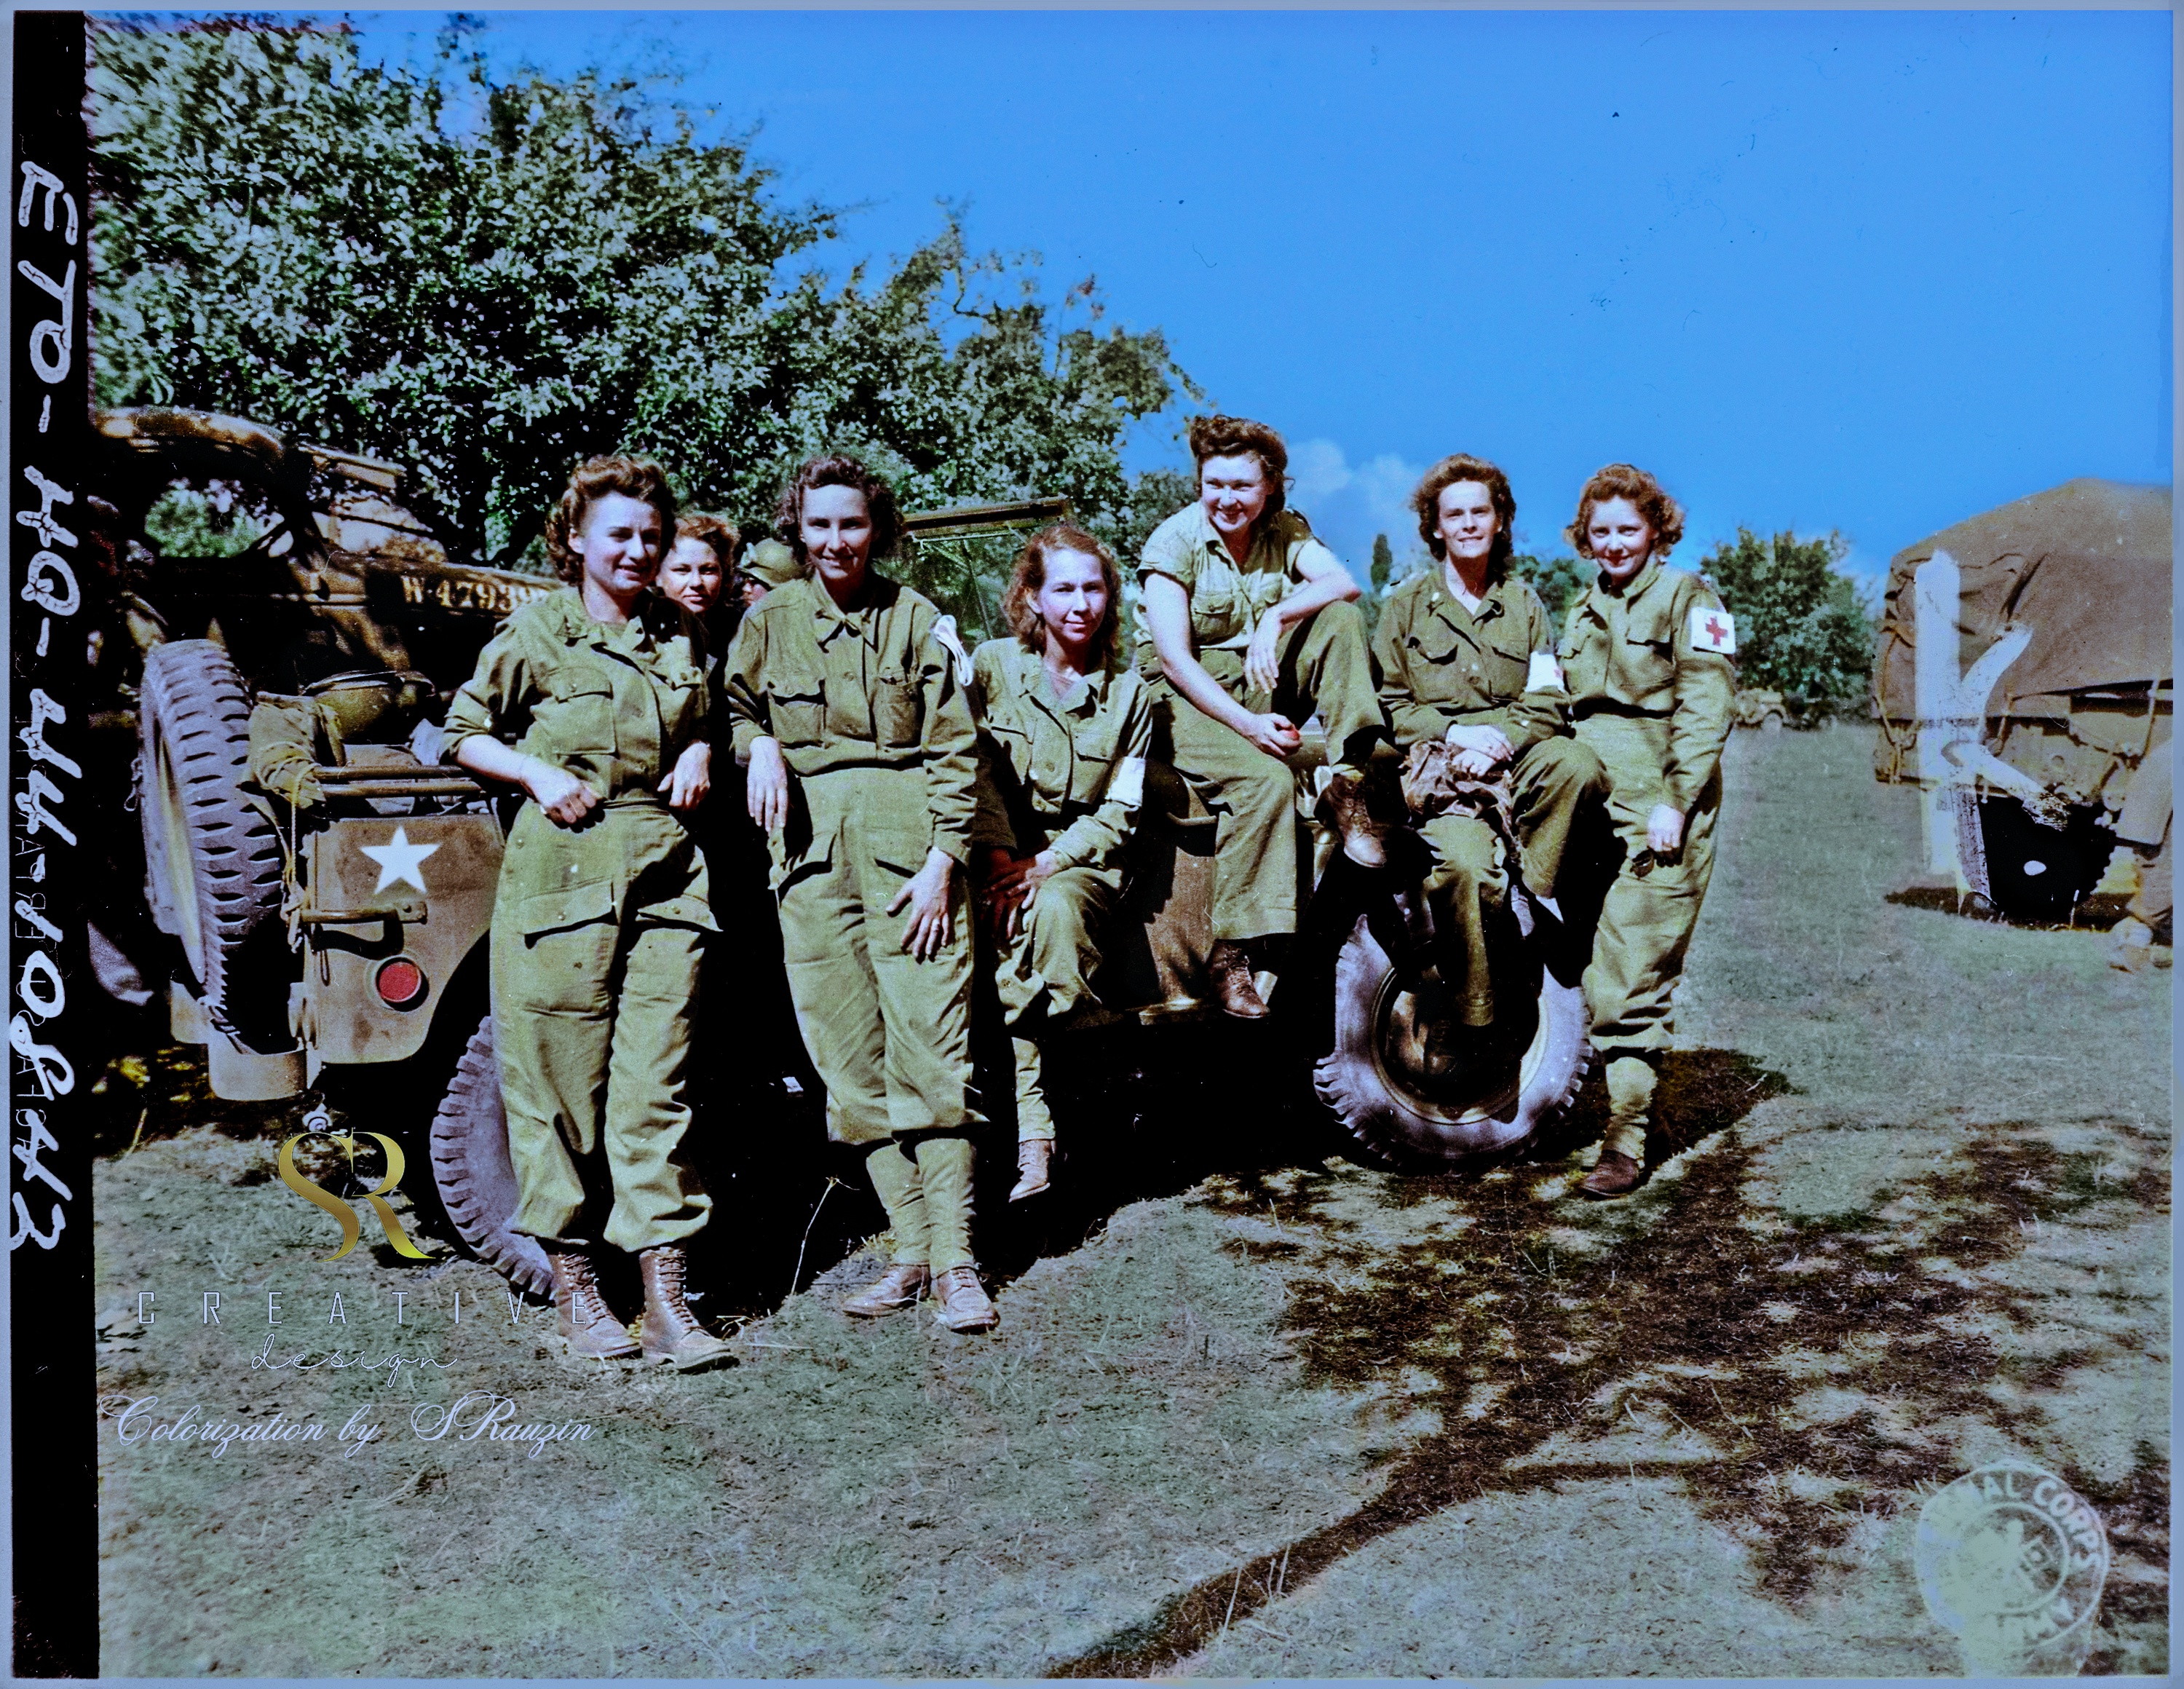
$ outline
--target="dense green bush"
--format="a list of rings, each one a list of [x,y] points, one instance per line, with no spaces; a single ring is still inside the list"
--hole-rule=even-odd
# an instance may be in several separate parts
[[[1736,620],[1740,683],[1746,688],[1780,690],[1799,713],[1838,711],[1864,698],[1869,687],[1874,627],[1854,582],[1835,567],[1849,548],[1838,534],[1802,540],[1786,531],[1766,539],[1740,526],[1736,540],[1719,544],[1700,564]]]

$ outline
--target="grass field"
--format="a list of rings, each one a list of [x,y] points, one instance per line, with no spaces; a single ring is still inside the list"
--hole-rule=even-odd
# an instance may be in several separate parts
[[[907,1318],[853,1325],[833,1306],[875,1263],[852,1243],[878,1212],[853,1190],[760,1189],[723,1205],[722,1302],[744,1312],[736,1368],[682,1380],[571,1363],[475,1263],[408,1267],[383,1248],[327,1264],[334,1227],[270,1177],[285,1114],[214,1104],[172,1052],[149,1060],[141,1142],[101,1162],[97,1191],[103,1392],[238,1423],[323,1423],[319,1443],[128,1443],[102,1424],[104,1670],[133,1675],[1923,1675],[1962,1669],[1913,1582],[1908,1547],[1922,1497],[1979,1463],[2014,1453],[2059,1472],[2101,1512],[2115,1554],[2088,1671],[2161,1673],[2168,1669],[2170,978],[2108,970],[2092,932],[2020,930],[1964,920],[1916,892],[1916,798],[1872,782],[1867,731],[1737,737],[1718,871],[1691,960],[1649,1184],[1624,1202],[1590,1206],[1571,1194],[1597,1094],[1529,1157],[1478,1177],[1400,1177],[1348,1160],[1323,1122],[1234,1083],[1260,1052],[1223,1028],[1141,1075],[1103,1052],[1063,1122],[1071,1153],[1049,1214],[984,1213],[1004,1325],[991,1339],[957,1339]],[[589,1424],[593,1435],[544,1444],[415,1436],[410,1413],[476,1390],[515,1399],[519,1423]],[[265,1368],[270,1356],[429,1357],[446,1366]],[[382,1435],[351,1454],[335,1435],[361,1407]],[[161,1318],[140,1331],[134,1297],[150,1289]]]

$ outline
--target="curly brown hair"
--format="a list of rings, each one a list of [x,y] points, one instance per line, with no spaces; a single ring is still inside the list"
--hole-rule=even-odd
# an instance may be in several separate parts
[[[1201,473],[1206,461],[1215,457],[1252,456],[1258,461],[1270,488],[1262,521],[1278,514],[1285,507],[1287,450],[1281,436],[1269,426],[1257,421],[1222,414],[1191,418],[1186,425],[1186,438],[1197,471]]]
[[[1440,533],[1439,496],[1449,487],[1462,482],[1479,482],[1487,488],[1498,521],[1489,559],[1489,578],[1500,578],[1513,550],[1513,520],[1517,506],[1507,476],[1497,465],[1471,454],[1456,454],[1444,457],[1428,470],[1408,500],[1418,519],[1419,534],[1435,559],[1446,558],[1446,543]]]
[[[548,555],[560,580],[574,583],[582,577],[582,563],[572,544],[594,501],[616,493],[650,504],[660,515],[663,533],[677,530],[677,503],[662,467],[651,459],[611,454],[589,458],[572,469],[568,485],[546,522],[544,538]]]
[[[1684,535],[1685,512],[1652,474],[1628,463],[1615,463],[1597,471],[1584,486],[1575,517],[1564,533],[1580,555],[1591,558],[1586,532],[1596,505],[1619,498],[1630,501],[1654,532],[1651,557],[1664,558]]]
[[[869,557],[873,560],[893,556],[901,536],[901,522],[894,493],[886,482],[857,460],[844,454],[828,454],[806,461],[784,482],[776,510],[776,530],[791,549],[800,566],[808,562],[800,530],[802,503],[806,493],[822,487],[838,486],[857,490],[865,496],[874,535]]]
[[[712,550],[722,568],[724,579],[732,575],[742,548],[742,539],[736,527],[719,515],[710,513],[692,513],[682,516],[674,524],[673,543],[687,539],[696,539]]]
[[[1108,549],[1092,535],[1069,523],[1055,523],[1032,536],[1017,557],[1002,603],[1002,618],[1029,650],[1044,651],[1046,628],[1032,599],[1045,586],[1049,560],[1056,551],[1073,551],[1094,557],[1099,563],[1108,596],[1106,614],[1094,638],[1091,655],[1095,664],[1104,667],[1111,658],[1118,628],[1122,586],[1118,567]]]

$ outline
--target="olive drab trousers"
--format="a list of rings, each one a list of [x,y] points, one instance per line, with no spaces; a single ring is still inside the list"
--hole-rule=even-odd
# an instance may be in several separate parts
[[[1443,979],[1465,1025],[1481,1027],[1492,1023],[1497,1012],[1490,960],[1491,923],[1506,906],[1509,885],[1499,839],[1487,822],[1470,813],[1452,812],[1430,818],[1419,828],[1435,856],[1424,884],[1440,939]],[[1588,805],[1604,795],[1607,783],[1594,751],[1573,739],[1561,736],[1541,740],[1518,757],[1510,772],[1514,818],[1523,854],[1522,868],[1525,886],[1541,897],[1554,898],[1563,859]]]
[[[1164,707],[1174,767],[1216,816],[1212,937],[1235,940],[1292,934],[1297,927],[1301,876],[1297,779],[1293,769],[1202,712],[1162,679],[1153,688]],[[1354,604],[1337,601],[1290,630],[1280,649],[1277,685],[1271,693],[1251,687],[1244,675],[1243,652],[1226,648],[1201,651],[1199,659],[1212,677],[1247,709],[1261,714],[1279,711],[1299,727],[1315,712],[1327,728],[1329,764],[1363,769],[1374,742],[1386,737],[1360,614]]]
[[[1123,884],[1120,869],[1075,867],[1057,872],[1038,888],[1025,927],[1012,938],[999,941],[995,985],[1015,1052],[1018,1141],[1055,1139],[1056,1127],[1045,1095],[1038,1038],[1049,1024],[1097,1000],[1089,982],[1101,957],[1101,937],[1123,900]]]
[[[514,1229],[544,1240],[577,1244],[596,1239],[631,1252],[684,1240],[705,1225],[711,1201],[682,1155],[691,1112],[685,1095],[691,1043],[691,1012],[712,919],[701,898],[686,895],[694,847],[662,807],[649,800],[629,811],[612,803],[591,826],[571,836],[526,803],[510,833],[510,855],[560,867],[582,883],[540,894],[523,872],[504,872],[490,935],[491,986],[498,1058],[512,1162],[521,1195]],[[613,1201],[603,1233],[591,1233],[580,1163],[603,1149],[610,1174]],[[634,872],[604,872],[610,858],[621,858]]]
[[[814,1063],[827,1081],[828,1134],[837,1142],[872,1146],[866,1164],[893,1222],[898,1259],[930,1265],[935,1273],[973,1262],[968,1234],[971,1130],[981,1123],[973,1088],[969,1027],[973,944],[965,878],[956,876],[952,936],[934,957],[921,962],[901,947],[908,911],[887,911],[926,860],[932,835],[922,768],[850,767],[804,777],[795,783],[805,809],[789,825],[810,832],[785,848],[778,881],[783,952],[799,1024]]]
[[[1647,824],[1652,808],[1665,800],[1661,772],[1668,761],[1668,721],[1602,713],[1588,716],[1575,724],[1578,740],[1597,754],[1611,783],[1607,810],[1618,846],[1613,878],[1604,889],[1593,954],[1583,983],[1593,1018],[1593,1040],[1605,1060],[1665,1049],[1673,1029],[1673,999],[1713,867],[1714,827],[1722,796],[1719,770],[1687,811],[1682,849],[1673,856],[1656,856],[1646,844]]]

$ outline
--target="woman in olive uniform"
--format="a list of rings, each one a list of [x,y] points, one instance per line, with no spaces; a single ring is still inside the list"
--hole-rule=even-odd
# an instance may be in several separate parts
[[[1375,627],[1374,654],[1381,676],[1379,694],[1399,748],[1439,740],[1456,749],[1455,770],[1474,779],[1507,782],[1525,884],[1541,897],[1555,897],[1563,857],[1587,809],[1603,800],[1607,784],[1596,756],[1571,736],[1551,619],[1537,593],[1508,571],[1515,500],[1504,472],[1485,460],[1457,454],[1435,464],[1411,496],[1420,533],[1440,566],[1415,572],[1391,594]],[[1435,914],[1444,984],[1465,1026],[1485,1028],[1497,1017],[1488,948],[1489,923],[1507,901],[1508,880],[1490,824],[1474,813],[1455,810],[1425,821],[1420,829],[1435,855],[1425,887]]]
[[[674,540],[660,567],[657,587],[662,596],[689,610],[701,625],[714,665],[727,649],[740,616],[741,603],[728,589],[735,571],[739,543],[736,530],[718,516],[695,513],[681,516],[675,526]]]
[[[1141,798],[1153,727],[1151,700],[1142,680],[1115,661],[1119,577],[1113,558],[1093,536],[1060,523],[1035,534],[1017,559],[1003,610],[1016,635],[988,642],[974,654],[974,688],[982,731],[980,802],[975,841],[981,849],[984,900],[1000,950],[996,987],[1014,1042],[1020,1178],[1009,1199],[1018,1201],[1048,1188],[1055,1125],[1044,1087],[1039,1034],[1045,1027],[1096,1001],[1089,982],[1124,887],[1124,853]]]
[[[1639,1183],[1658,1058],[1672,1032],[1673,998],[1711,872],[1714,823],[1721,799],[1720,755],[1732,720],[1734,627],[1713,589],[1697,574],[1669,566],[1663,559],[1682,534],[1683,512],[1651,474],[1624,463],[1602,468],[1586,484],[1568,535],[1578,552],[1597,565],[1598,577],[1570,610],[1560,651],[1579,740],[1596,752],[1610,781],[1609,814],[1619,845],[1619,863],[1600,912],[1593,955],[1585,981],[1596,1044],[1605,1059],[1611,1115],[1597,1164],[1580,1188],[1592,1197],[1619,1196]]]
[[[1139,566],[1142,624],[1139,661],[1171,740],[1173,766],[1216,815],[1211,973],[1223,1010],[1243,1019],[1267,1014],[1251,973],[1268,960],[1264,942],[1296,931],[1300,882],[1295,780],[1286,761],[1301,745],[1300,727],[1316,710],[1326,726],[1331,778],[1326,804],[1350,856],[1369,867],[1384,861],[1384,848],[1362,804],[1363,774],[1375,740],[1385,739],[1354,580],[1300,514],[1285,508],[1286,449],[1278,432],[1259,422],[1219,415],[1192,419],[1187,431],[1200,484],[1201,499],[1163,521],[1147,539]]]
[[[977,734],[967,694],[969,662],[930,600],[872,571],[872,560],[892,554],[901,527],[887,485],[851,458],[831,455],[806,463],[783,488],[777,523],[811,573],[772,590],[746,616],[724,669],[737,756],[749,759],[749,811],[771,836],[789,984],[806,1045],[827,1090],[830,1135],[866,1148],[866,1168],[891,1221],[894,1258],[882,1279],[844,1305],[852,1314],[877,1315],[910,1305],[931,1289],[940,1323],[956,1330],[990,1329],[998,1318],[979,1281],[971,1246],[972,1131],[981,1123],[972,1090],[968,1021],[972,955],[965,879],[976,800]]]
[[[613,456],[582,464],[548,523],[548,550],[571,588],[530,603],[504,622],[446,716],[447,755],[465,769],[523,789],[499,881],[489,947],[495,1039],[520,1202],[515,1228],[539,1240],[552,1263],[560,1331],[578,1354],[616,1359],[639,1350],[599,1294],[593,1252],[597,1241],[639,1254],[645,1302],[640,1345],[644,1357],[688,1368],[726,1358],[728,1346],[704,1329],[685,1302],[686,1240],[705,1225],[711,1202],[682,1156],[692,1009],[710,916],[705,865],[688,821],[709,789],[710,761],[703,634],[688,614],[651,592],[674,502],[656,464]],[[586,1179],[603,1157],[612,1203],[603,1229],[596,1228]]]

